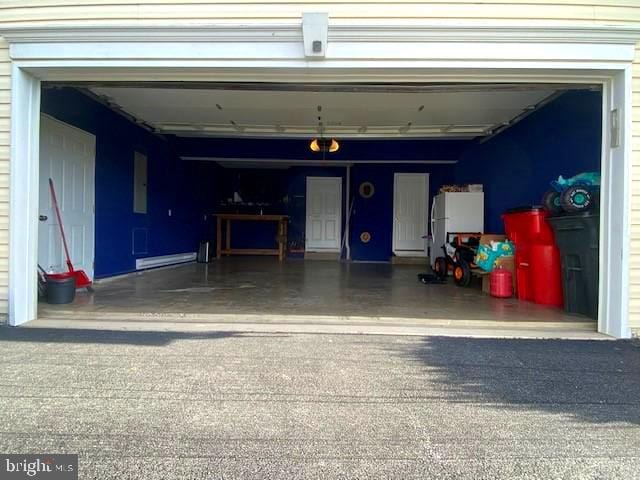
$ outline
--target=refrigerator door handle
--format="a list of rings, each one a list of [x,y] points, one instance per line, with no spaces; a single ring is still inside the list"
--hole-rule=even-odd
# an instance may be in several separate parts
[[[434,232],[434,228],[435,222],[434,213],[436,200],[435,195],[432,200],[431,210],[430,215],[430,222],[431,230],[430,232],[433,239]]]

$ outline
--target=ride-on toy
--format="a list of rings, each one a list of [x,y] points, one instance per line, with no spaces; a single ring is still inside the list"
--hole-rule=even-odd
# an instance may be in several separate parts
[[[585,172],[566,179],[561,176],[558,179],[551,182],[552,189],[548,190],[544,195],[542,201],[543,206],[551,212],[556,214],[564,212],[571,213],[587,211],[595,207],[599,201],[600,183],[600,174],[597,172]]]
[[[478,268],[474,262],[480,241],[481,233],[468,233],[457,232],[453,233],[447,233],[446,242],[443,246],[444,256],[435,258],[434,267],[434,271],[437,276],[441,278],[447,277],[450,269],[452,271],[455,283],[460,286],[467,286],[471,283],[472,277],[472,269]]]

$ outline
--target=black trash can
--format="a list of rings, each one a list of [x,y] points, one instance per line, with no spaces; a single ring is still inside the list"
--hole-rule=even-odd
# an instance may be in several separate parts
[[[599,233],[600,219],[598,213],[583,213],[581,214],[549,217],[548,220],[554,230],[556,242],[561,254],[561,259],[564,295],[564,304],[566,312],[583,314],[597,320],[598,310],[599,258]]]
[[[72,303],[75,297],[76,287],[76,281],[74,276],[70,276],[61,278],[57,278],[48,276],[46,278],[46,293],[47,303],[52,304],[65,304]]]

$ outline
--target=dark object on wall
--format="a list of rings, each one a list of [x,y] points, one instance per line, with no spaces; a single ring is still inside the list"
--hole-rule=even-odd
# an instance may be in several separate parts
[[[210,241],[201,241],[199,247],[197,258],[197,263],[209,263],[211,258],[210,251]]]
[[[567,312],[583,314],[597,320],[598,312],[599,256],[599,233],[600,221],[599,214],[584,213],[580,214],[551,217],[548,220],[555,232],[556,242],[560,250],[564,293],[564,307]]]
[[[63,275],[59,274],[55,276],[47,275],[46,278],[46,293],[47,303],[52,304],[67,304],[72,303],[75,297],[76,285],[76,279],[71,272]]]
[[[359,187],[359,193],[361,197],[366,198],[370,198],[374,195],[375,191],[375,187],[372,183],[367,181],[368,182],[362,182]]]

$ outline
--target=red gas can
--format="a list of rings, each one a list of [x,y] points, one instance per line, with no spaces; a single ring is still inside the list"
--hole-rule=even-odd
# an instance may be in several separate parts
[[[499,298],[510,298],[513,294],[513,285],[511,272],[502,268],[495,268],[490,274],[490,292],[491,296]]]

